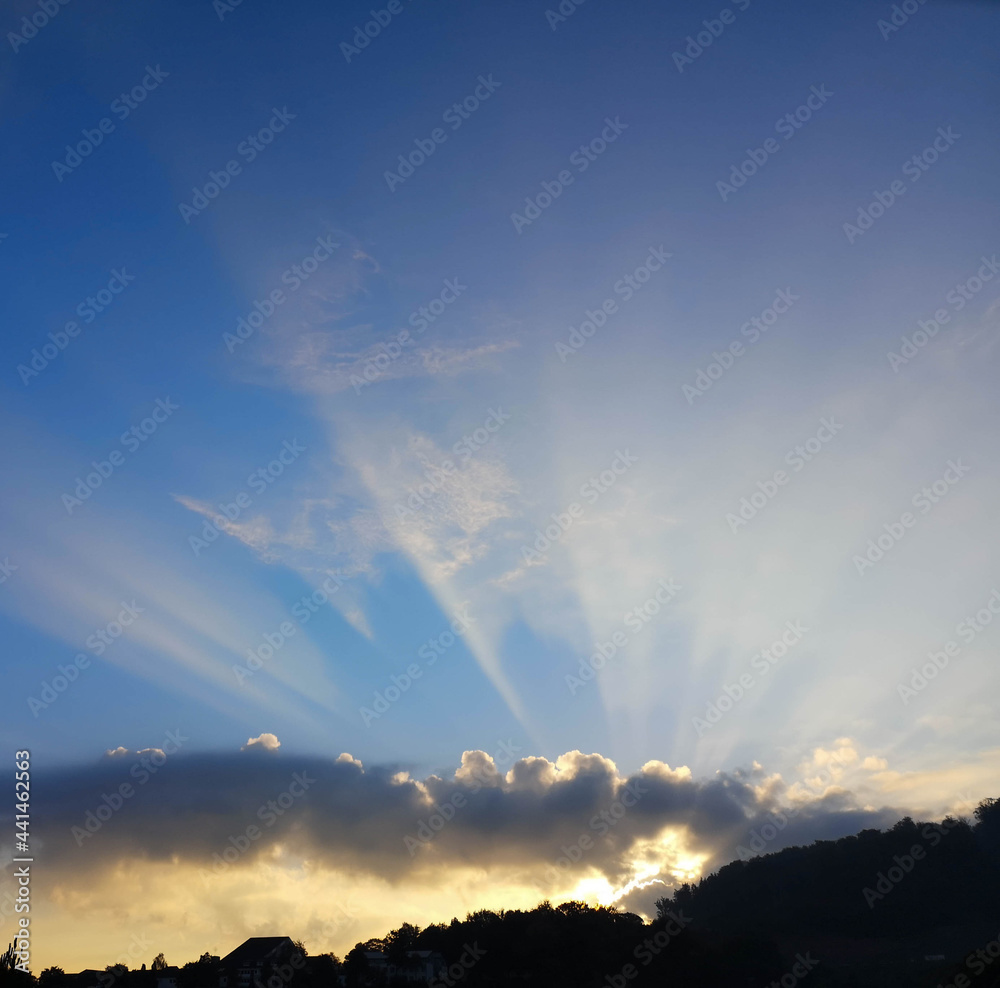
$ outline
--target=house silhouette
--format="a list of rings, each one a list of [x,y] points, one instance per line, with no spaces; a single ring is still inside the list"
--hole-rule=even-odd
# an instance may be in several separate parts
[[[294,942],[288,936],[252,937],[220,960],[222,971],[220,979],[220,988],[258,988],[265,985],[275,966],[288,963],[297,951]]]

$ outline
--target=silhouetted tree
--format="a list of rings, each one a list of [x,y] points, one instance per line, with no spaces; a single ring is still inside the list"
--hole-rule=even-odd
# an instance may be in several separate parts
[[[178,988],[207,988],[218,983],[218,970],[221,958],[206,951],[200,957],[198,961],[188,962],[180,968],[177,978]]]
[[[300,941],[295,946],[306,959],[284,988],[331,988],[342,974],[349,988],[370,988],[413,982],[407,952],[417,950],[440,956],[448,972],[437,984],[476,988],[629,988],[742,988],[781,982],[800,952],[822,939],[823,965],[809,976],[809,988],[929,988],[954,982],[960,969],[950,962],[935,968],[920,959],[943,938],[967,952],[984,945],[982,930],[992,930],[1000,911],[1000,799],[982,800],[974,814],[975,823],[950,817],[936,824],[904,818],[884,832],[871,828],[838,840],[824,840],[726,864],[694,884],[685,883],[657,902],[657,917],[648,924],[635,914],[573,900],[553,906],[547,899],[531,910],[480,910],[423,928],[406,922],[381,937],[358,943],[341,962],[331,954],[309,957]],[[217,983],[219,958],[206,953],[181,969],[178,988],[209,988]],[[106,969],[122,980],[105,988],[154,988],[146,976],[118,966]],[[364,956],[371,951],[383,953],[396,971],[393,979]],[[59,988],[57,969],[45,970],[40,988]],[[154,972],[167,966],[162,954],[153,963]],[[973,988],[1000,988],[986,978]],[[31,988],[31,978],[24,981],[9,988]]]
[[[0,985],[4,988],[29,988],[37,981],[31,974],[17,969],[18,960],[13,941],[0,956]]]
[[[347,988],[355,988],[368,984],[370,975],[369,965],[365,954],[366,950],[381,949],[381,941],[375,941],[380,944],[377,948],[369,946],[371,941],[363,943],[358,943],[346,955],[343,967]]]
[[[383,940],[383,947],[391,963],[400,964],[404,962],[406,957],[406,951],[414,949],[420,932],[420,927],[405,922],[400,928],[390,931]]]

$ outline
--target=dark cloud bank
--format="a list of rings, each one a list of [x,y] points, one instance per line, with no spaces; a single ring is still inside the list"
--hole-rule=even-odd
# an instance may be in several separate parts
[[[755,832],[773,835],[763,850],[838,837],[895,822],[900,813],[886,809],[873,812],[852,808],[848,792],[817,799],[790,815],[779,806],[784,789],[758,771],[725,773],[700,781],[653,761],[631,776],[620,776],[612,762],[600,756],[569,753],[554,763],[537,757],[514,760],[511,778],[484,752],[467,752],[454,775],[412,780],[400,766],[366,767],[345,754],[338,759],[299,756],[255,745],[236,754],[164,754],[157,748],[134,753],[121,749],[89,767],[35,773],[33,795],[33,837],[50,870],[67,878],[128,860],[173,861],[206,869],[247,866],[278,843],[292,856],[350,873],[371,873],[393,882],[459,866],[523,869],[526,882],[537,882],[541,891],[557,877],[602,873],[615,887],[629,878],[636,849],[671,826],[685,828],[687,849],[707,856],[708,871],[737,856]],[[787,823],[764,830],[778,811]]]

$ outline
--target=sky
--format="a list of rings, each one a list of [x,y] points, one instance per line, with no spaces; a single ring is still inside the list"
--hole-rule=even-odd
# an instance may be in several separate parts
[[[4,8],[0,84],[5,134],[0,249],[5,282],[0,571],[5,752],[31,751],[32,969],[187,961],[260,934],[301,936],[311,952],[338,951],[397,925],[574,897],[652,915],[655,898],[739,855],[767,825],[766,850],[970,808],[997,791],[998,452],[996,370],[1000,324],[996,5],[945,0],[808,5],[517,0],[511,4],[161,1],[136,7],[14,0]],[[5,865],[0,939],[14,936],[13,864]],[[14,856],[12,814],[4,807],[3,862]]]

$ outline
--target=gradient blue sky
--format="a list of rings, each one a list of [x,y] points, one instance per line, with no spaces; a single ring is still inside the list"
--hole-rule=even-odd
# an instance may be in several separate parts
[[[997,279],[958,305],[949,294],[999,252],[997,6],[930,0],[886,39],[878,26],[890,3],[749,4],[682,73],[673,58],[723,5],[585,2],[553,31],[544,0],[493,5],[412,1],[349,63],[341,51],[371,5],[246,1],[220,19],[208,0],[127,8],[70,2],[26,44],[0,58],[5,129],[0,251],[6,286],[1,555],[14,567],[1,587],[5,749],[30,748],[36,768],[90,766],[105,750],[156,747],[170,728],[190,736],[189,752],[232,752],[263,731],[279,737],[282,751],[403,766],[418,776],[454,770],[464,750],[495,751],[506,738],[534,757],[598,751],[627,775],[654,759],[704,777],[758,763],[790,786],[807,776],[819,749],[855,751],[854,806],[940,811],[996,788],[997,632],[988,626],[965,645],[955,625],[985,606],[997,587]],[[682,588],[585,687],[572,692],[565,680],[663,580]],[[809,631],[714,727],[699,732],[694,721],[789,623]],[[320,239],[340,245],[247,341],[229,351],[223,339]],[[122,267],[135,280],[26,385],[18,370]],[[962,643],[960,658],[906,704],[896,687],[950,638]],[[178,207],[233,158],[243,169],[205,210],[185,224]],[[61,497],[115,448],[126,458],[85,503],[68,513]],[[460,469],[411,515],[395,511],[426,470],[451,457]],[[791,480],[735,535],[725,517],[783,467]],[[909,509],[916,524],[862,576],[853,557]],[[198,556],[188,539],[242,490],[253,502]],[[585,509],[541,559],[527,563],[521,548],[574,501]],[[894,370],[886,356],[940,308],[950,320],[908,363]],[[296,633],[244,684],[231,668],[288,620]],[[106,116],[116,127],[62,182],[51,165]],[[79,652],[94,660],[56,701],[34,713],[27,703]],[[439,126],[448,140],[391,191],[384,173]],[[747,347],[710,389],[690,402],[681,389],[735,340]],[[84,642],[134,600],[144,613],[99,659]],[[605,325],[569,358],[555,348],[609,297],[621,303]],[[510,218],[566,168],[575,180],[525,229]],[[781,149],[725,200],[716,186],[769,138]],[[896,180],[906,191],[853,243],[843,228]],[[118,439],[165,398],[179,406],[133,454]],[[123,121],[108,109],[150,66],[167,75]],[[911,502],[953,459],[969,469],[925,515]],[[441,117],[484,76],[500,85],[455,131]],[[797,473],[785,457],[831,417],[843,428]],[[252,163],[236,147],[271,120],[274,107],[295,116]],[[783,290],[797,300],[755,344],[740,330]],[[361,711],[413,662],[423,674],[376,720]],[[591,505],[579,491],[622,451],[639,458]],[[466,287],[423,334],[408,319],[452,280]],[[247,483],[288,441],[306,449],[259,495]],[[418,649],[444,633],[464,606],[474,623],[431,667]],[[627,302],[613,287],[648,259],[652,247],[672,255]],[[369,386],[350,384],[404,327],[414,337]],[[344,583],[329,603],[302,625],[292,607],[337,572]],[[497,411],[510,418],[464,464],[452,448]],[[831,95],[788,140],[775,126],[816,88]],[[601,134],[607,117],[626,126],[582,173],[569,156]],[[916,181],[904,168],[943,128],[956,137]],[[37,8],[19,0],[2,15],[5,32]]]

